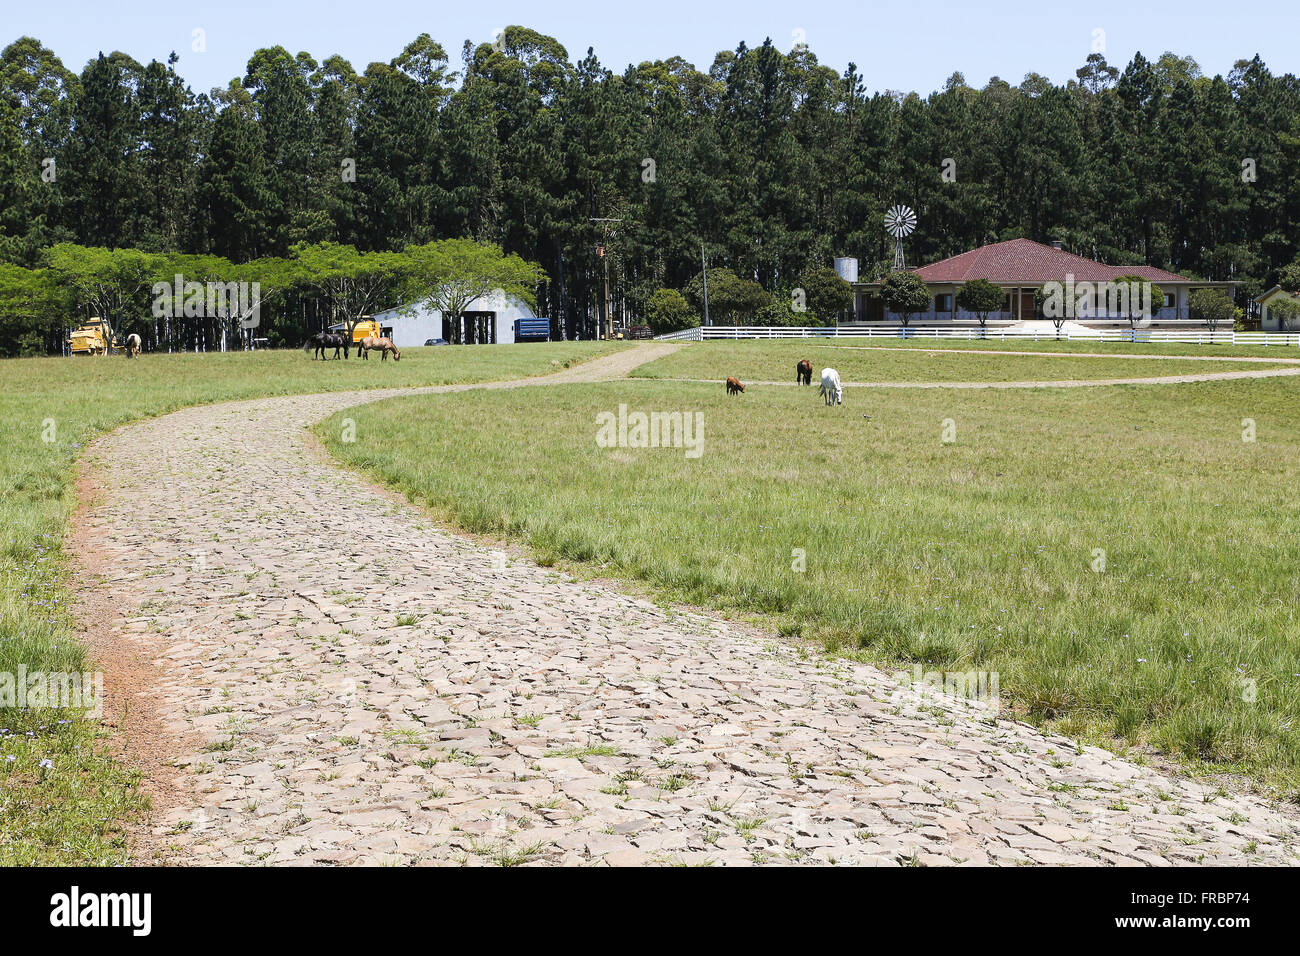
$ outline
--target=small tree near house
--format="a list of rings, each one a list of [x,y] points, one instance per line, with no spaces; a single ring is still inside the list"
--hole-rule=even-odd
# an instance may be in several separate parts
[[[1158,313],[1164,302],[1164,291],[1158,286],[1138,276],[1130,274],[1120,276],[1113,280],[1114,287],[1127,287],[1127,302],[1120,296],[1120,308],[1127,307],[1127,319],[1132,330],[1148,325],[1150,320]],[[1142,300],[1143,286],[1149,287],[1150,315],[1141,315],[1138,307]]]
[[[1275,298],[1268,303],[1268,309],[1279,319],[1279,331],[1289,331],[1300,323],[1300,301],[1292,298]]]
[[[854,306],[854,296],[852,286],[838,275],[833,268],[823,266],[806,269],[799,278],[799,288],[804,289],[805,315],[821,325],[836,324],[841,313],[852,310]],[[814,324],[807,321],[803,324]]]
[[[983,337],[989,314],[1000,309],[1007,295],[1002,288],[983,278],[977,278],[964,284],[957,294],[956,300],[959,308],[976,315],[981,327],[981,337]]]
[[[930,298],[929,288],[919,276],[911,271],[893,272],[882,281],[880,294],[886,308],[900,315],[903,326],[908,326],[912,316],[925,311],[929,308]]]
[[[1215,331],[1222,323],[1233,323],[1235,316],[1235,305],[1225,291],[1213,289],[1195,289],[1189,295],[1189,313],[1192,318],[1205,322],[1210,331]]]

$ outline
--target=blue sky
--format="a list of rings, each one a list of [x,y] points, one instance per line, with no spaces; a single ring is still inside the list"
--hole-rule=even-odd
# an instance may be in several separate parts
[[[144,63],[175,50],[181,57],[178,69],[197,92],[224,85],[240,74],[254,49],[277,44],[321,58],[339,52],[361,72],[370,61],[391,59],[412,38],[426,31],[443,44],[457,67],[463,40],[487,41],[498,28],[517,22],[558,38],[576,61],[592,45],[603,64],[619,71],[629,63],[679,54],[706,70],[718,50],[734,48],[740,40],[755,46],[768,36],[786,50],[802,35],[820,61],[840,71],[852,60],[864,74],[868,89],[935,90],[956,69],[980,87],[994,74],[1016,84],[1031,70],[1060,83],[1069,78],[1092,50],[1095,30],[1104,30],[1105,56],[1122,67],[1138,49],[1153,59],[1166,49],[1195,57],[1207,74],[1226,73],[1235,60],[1260,54],[1274,72],[1300,73],[1300,3],[1295,0],[1173,0],[1061,3],[1050,0],[970,0],[772,2],[768,0],[579,0],[452,3],[415,0],[276,0],[187,3],[176,0],[78,0],[8,1],[0,27],[0,44],[25,34],[37,37],[77,73],[96,52],[119,49]],[[192,51],[193,30],[205,31],[206,51]]]

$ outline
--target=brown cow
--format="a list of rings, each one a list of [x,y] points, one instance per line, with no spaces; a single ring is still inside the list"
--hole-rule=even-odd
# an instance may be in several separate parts
[[[743,393],[746,387],[735,377],[729,377],[726,381],[726,387],[728,395]]]
[[[797,384],[810,386],[813,369],[813,365],[810,360],[804,359],[799,361],[796,367],[796,378]]]

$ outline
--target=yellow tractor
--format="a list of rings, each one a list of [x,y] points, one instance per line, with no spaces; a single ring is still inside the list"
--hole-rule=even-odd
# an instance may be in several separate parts
[[[89,321],[70,333],[67,343],[72,355],[102,355],[109,351],[121,353],[124,348],[113,335],[107,323],[99,317],[92,317]]]
[[[363,316],[353,330],[351,341],[353,347],[363,339],[369,337],[386,337],[391,338],[393,331],[392,327],[383,327],[371,316]],[[341,334],[346,332],[346,324],[338,323],[329,327],[329,331]]]

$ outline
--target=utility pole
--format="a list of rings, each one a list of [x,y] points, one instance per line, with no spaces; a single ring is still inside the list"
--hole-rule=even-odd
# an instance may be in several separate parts
[[[710,325],[708,302],[707,273],[707,262],[705,258],[705,253],[704,244],[701,240],[701,254],[702,268],[704,311],[703,321],[706,327]]]
[[[614,233],[610,225],[621,223],[623,219],[603,218],[592,218],[590,222],[602,224],[603,241],[597,247],[597,254],[604,262],[605,327],[603,337],[607,339],[612,338],[612,302],[609,291],[608,260],[608,240]]]

